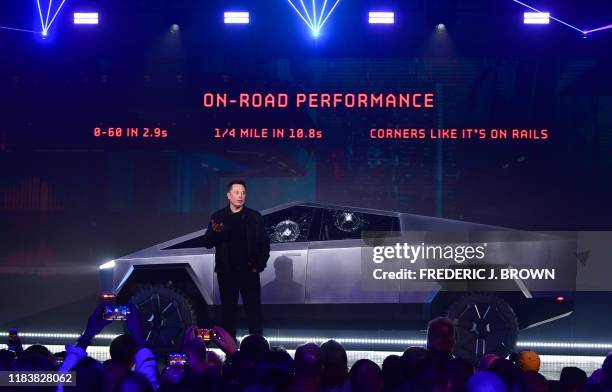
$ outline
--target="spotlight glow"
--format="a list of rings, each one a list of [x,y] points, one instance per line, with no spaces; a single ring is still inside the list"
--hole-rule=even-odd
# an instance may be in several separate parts
[[[91,13],[75,12],[74,15],[74,24],[84,24],[95,25],[99,24],[99,16],[97,12],[95,13]]]
[[[546,12],[525,12],[524,15],[524,24],[549,24],[550,22],[550,14]]]
[[[372,24],[394,24],[394,12],[369,12],[369,23]]]
[[[250,17],[249,12],[224,12],[224,23],[227,24],[249,24],[250,22]]]

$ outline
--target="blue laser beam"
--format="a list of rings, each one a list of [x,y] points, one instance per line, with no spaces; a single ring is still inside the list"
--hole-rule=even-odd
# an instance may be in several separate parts
[[[7,26],[0,26],[0,29],[10,30],[13,31],[26,32],[31,33],[38,34],[42,33],[40,31],[36,31],[24,29],[11,27]]]
[[[333,12],[339,3],[340,0],[336,0],[332,7],[328,9],[327,4],[329,0],[324,0],[322,7],[320,0],[311,0],[311,8],[309,9],[304,1],[305,0],[299,0],[303,12],[299,10],[297,4],[293,2],[298,0],[287,0],[289,3],[309,29],[314,37],[318,36],[322,28]],[[319,8],[317,5],[317,1],[319,1]]]
[[[50,28],[53,22],[56,18],[64,4],[65,4],[66,0],[62,0],[61,4],[60,5],[56,11],[53,17],[49,23],[47,27],[47,31]]]
[[[312,29],[314,25],[311,18],[306,6],[303,0],[300,0],[300,2],[307,18],[309,22],[310,28]]]
[[[289,3],[300,17],[311,30],[312,28],[312,27],[311,23],[307,20],[305,18],[300,12],[297,8],[291,1],[292,0],[288,0]]]
[[[585,35],[588,34],[595,32],[611,29],[612,28],[612,24],[608,25],[593,29],[589,30],[587,30],[583,32]]]
[[[40,0],[36,0],[39,17],[41,24],[42,31],[40,32],[44,38],[46,37],[53,23],[60,12],[66,1],[67,0],[63,0],[57,8],[53,13],[52,10],[53,0],[49,0],[47,6],[46,15],[43,17],[43,13]],[[51,20],[48,19],[51,15]]]
[[[573,29],[583,34],[584,34],[584,31],[564,21],[554,17],[550,14],[549,18],[555,21]],[[533,7],[518,0],[511,0],[518,4],[522,5],[522,6],[539,13],[543,12]]]
[[[37,4],[38,11],[40,19],[41,25],[41,27],[44,35],[45,29],[45,22],[43,21],[42,12],[39,0],[36,0]]]
[[[49,16],[52,4],[52,0],[49,0],[49,4],[48,5],[46,17],[45,21],[45,25],[47,25],[48,24]]]
[[[553,16],[549,14],[549,18],[576,31],[577,31],[586,36],[586,35],[591,33],[596,32],[612,29],[612,24],[607,25],[592,29],[588,30],[583,30],[571,24]],[[543,12],[530,5],[525,3],[518,0],[511,0],[514,2],[522,6],[538,13],[542,13]]]
[[[327,0],[324,0],[323,6],[321,11],[319,19],[318,24],[320,24],[322,19],[323,14],[324,14],[327,3]]]
[[[338,4],[339,4],[340,0],[336,0],[335,4],[333,6],[330,10],[329,12],[323,21],[319,25],[319,29],[322,28],[325,23],[331,15],[334,10]]]

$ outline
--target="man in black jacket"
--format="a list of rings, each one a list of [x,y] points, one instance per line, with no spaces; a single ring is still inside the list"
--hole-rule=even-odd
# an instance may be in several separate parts
[[[246,183],[241,180],[233,180],[228,184],[227,197],[230,204],[212,214],[207,230],[204,236],[204,246],[208,248],[215,247],[215,270],[217,276],[223,312],[223,326],[232,336],[236,336],[236,320],[238,297],[240,292],[248,319],[249,333],[263,335],[261,312],[261,289],[259,273],[265,269],[270,251],[270,241],[266,232],[262,216],[256,211],[246,207]]]

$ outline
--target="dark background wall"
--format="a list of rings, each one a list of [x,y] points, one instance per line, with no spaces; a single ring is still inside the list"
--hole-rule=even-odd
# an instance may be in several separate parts
[[[102,25],[86,30],[70,25],[70,13],[78,10],[74,3],[65,10],[46,41],[35,35],[0,31],[0,91],[2,120],[0,124],[0,270],[0,325],[35,327],[37,323],[73,330],[81,325],[55,315],[68,313],[82,321],[97,293],[97,266],[107,260],[204,227],[210,212],[224,204],[224,187],[229,178],[242,177],[249,183],[249,205],[260,210],[288,201],[303,200],[400,211],[527,229],[552,230],[609,230],[611,220],[609,171],[612,161],[611,32],[586,38],[558,24],[534,29],[522,25],[522,8],[511,1],[446,1],[384,2],[396,12],[397,24],[387,31],[367,25],[363,15],[377,7],[366,1],[341,3],[317,40],[313,40],[286,3],[267,1],[254,4],[231,4],[251,10],[252,25],[233,28],[221,24],[220,15],[228,6],[220,2],[156,1],[88,5],[102,13]],[[436,111],[386,110],[203,110],[200,97],[204,90],[289,92],[314,91],[366,92],[427,90],[436,92]],[[550,129],[550,141],[377,141],[368,139],[368,129],[376,127],[538,127]],[[268,126],[272,121],[275,126],[320,128],[325,132],[324,141],[218,141],[211,138],[211,126]],[[603,25],[612,8],[609,4],[564,1],[542,5],[584,27]],[[167,140],[104,140],[91,136],[95,126],[145,126],[149,124],[171,130]],[[35,9],[2,4],[0,20],[35,26]],[[179,34],[168,33],[172,22],[182,26]],[[435,31],[436,23],[446,23],[446,33]]]

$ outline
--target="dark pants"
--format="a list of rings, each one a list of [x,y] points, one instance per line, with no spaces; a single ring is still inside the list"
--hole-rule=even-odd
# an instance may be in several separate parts
[[[217,274],[223,313],[223,326],[232,336],[236,337],[237,309],[238,299],[239,293],[242,298],[248,321],[249,333],[254,334],[262,335],[263,333],[261,310],[261,289],[259,273],[247,271],[236,271]]]

